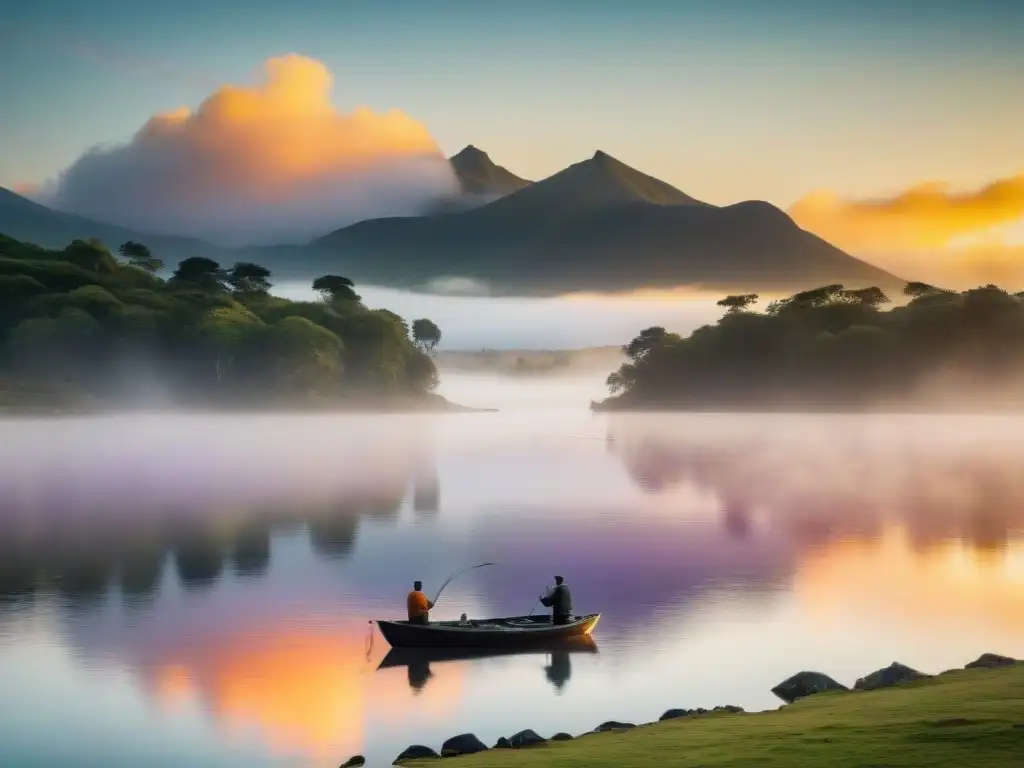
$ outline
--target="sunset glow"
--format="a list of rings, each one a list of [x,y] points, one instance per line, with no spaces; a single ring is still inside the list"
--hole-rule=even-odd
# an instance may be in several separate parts
[[[914,548],[902,530],[892,526],[876,541],[841,541],[810,554],[797,572],[794,587],[797,600],[811,608],[821,621],[835,621],[842,615],[871,615],[874,620],[907,624],[917,629],[933,626],[937,632],[952,627],[997,634],[1004,639],[1008,651],[1019,650],[1024,624],[1024,543],[1012,542],[1003,550],[983,550],[964,542],[943,542],[923,551]]]

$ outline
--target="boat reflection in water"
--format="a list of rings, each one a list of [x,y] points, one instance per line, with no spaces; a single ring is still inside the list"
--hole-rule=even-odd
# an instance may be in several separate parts
[[[522,656],[543,656],[550,662],[544,667],[545,675],[557,691],[561,691],[572,675],[571,653],[598,653],[598,647],[592,636],[587,635],[528,649],[416,648],[392,648],[378,666],[378,670],[406,666],[408,671],[408,683],[415,694],[421,691],[432,676],[430,664],[463,661],[473,661],[499,657]]]

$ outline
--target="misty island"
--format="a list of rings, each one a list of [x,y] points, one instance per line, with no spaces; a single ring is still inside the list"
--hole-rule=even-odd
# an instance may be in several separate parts
[[[727,310],[715,325],[701,326],[686,338],[660,327],[647,328],[622,349],[629,359],[606,380],[613,396],[591,407],[600,411],[833,411],[837,412],[958,410],[975,411],[1020,409],[1020,377],[1024,369],[1024,292],[1012,294],[993,284],[958,292],[914,281],[905,285],[902,305],[885,310],[891,299],[878,287],[851,289],[834,283],[770,302],[763,313],[752,310],[759,297],[755,294],[730,295],[717,302]]]
[[[270,270],[244,261],[226,269],[208,257],[185,258],[167,281],[156,274],[164,265],[142,244],[130,241],[120,245],[120,261],[101,242],[76,240],[61,250],[49,250],[0,235],[0,408],[16,410],[94,410],[133,407],[265,408],[270,407],[353,407],[390,410],[462,410],[432,392],[438,380],[432,355],[442,331],[425,317],[410,324],[389,310],[366,308],[348,278],[325,274],[312,282],[320,301],[292,301],[271,295]]]

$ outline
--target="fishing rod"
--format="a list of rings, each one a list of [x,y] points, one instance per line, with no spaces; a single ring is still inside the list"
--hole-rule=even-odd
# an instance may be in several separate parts
[[[441,594],[450,582],[459,576],[472,570],[484,567],[497,565],[492,562],[488,562],[472,566],[451,574],[442,585],[432,602],[435,606]]]

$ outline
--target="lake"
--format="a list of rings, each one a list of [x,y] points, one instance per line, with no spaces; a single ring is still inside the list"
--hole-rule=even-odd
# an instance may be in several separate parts
[[[312,415],[209,416],[150,415],[0,422],[0,766],[335,766],[354,753],[384,766],[412,742],[438,747],[449,736],[472,730],[487,743],[525,728],[580,733],[608,719],[649,722],[669,707],[777,707],[769,688],[796,671],[816,668],[846,683],[897,659],[928,673],[963,665],[985,650],[1024,657],[1024,421],[1017,417],[728,415],[592,416],[586,403],[601,394],[600,379],[531,380],[445,375],[444,393],[460,403],[499,406],[501,412],[436,416]],[[556,573],[566,576],[578,612],[601,611],[594,653],[545,653],[379,668],[389,649],[368,620],[401,616],[412,580],[422,579],[431,597],[452,570],[488,561],[497,563],[454,580],[432,613],[437,619],[527,614]]]

